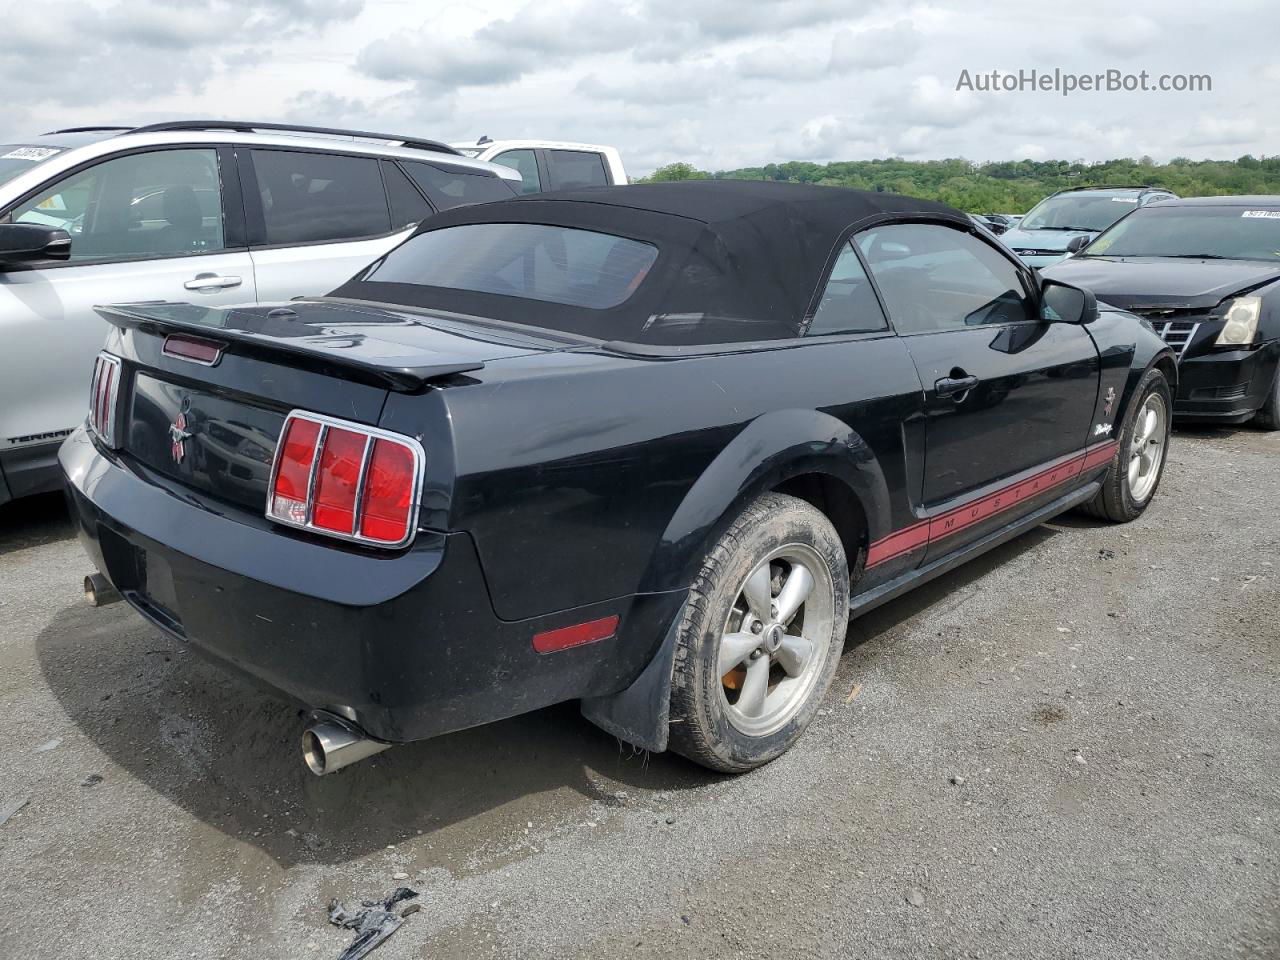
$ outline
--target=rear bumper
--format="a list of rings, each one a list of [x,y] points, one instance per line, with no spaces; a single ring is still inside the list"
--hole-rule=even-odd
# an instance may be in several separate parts
[[[421,531],[411,549],[392,555],[347,548],[279,529],[259,518],[212,511],[186,501],[138,470],[103,453],[81,429],[66,441],[59,456],[80,540],[93,563],[140,614],[215,661],[307,707],[332,711],[353,721],[375,739],[402,743],[496,720],[569,699],[613,693],[626,687],[645,666],[684,596],[673,593],[631,596],[523,621],[503,621],[495,615],[470,536]],[[537,654],[530,645],[534,633],[614,615],[622,619],[614,638],[548,655]]]
[[[1256,349],[1223,351],[1183,358],[1179,365],[1179,386],[1174,411],[1180,419],[1225,422],[1239,422],[1251,418],[1266,400],[1275,383],[1280,356],[1280,341],[1274,341]]]

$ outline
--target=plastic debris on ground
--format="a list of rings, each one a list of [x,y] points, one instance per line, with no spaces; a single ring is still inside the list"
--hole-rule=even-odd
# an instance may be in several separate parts
[[[24,797],[5,804],[0,809],[0,826],[2,826],[23,809],[30,801],[30,797]]]
[[[363,901],[359,910],[351,910],[336,899],[329,904],[329,922],[340,927],[356,931],[356,936],[352,943],[337,960],[360,960],[393,934],[404,922],[403,917],[417,911],[407,907],[401,916],[394,912],[396,904],[418,897],[417,892],[406,887],[399,887],[383,901]]]

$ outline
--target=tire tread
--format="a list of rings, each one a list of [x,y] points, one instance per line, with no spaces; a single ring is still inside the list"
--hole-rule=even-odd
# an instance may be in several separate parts
[[[682,613],[674,659],[671,692],[669,748],[701,765],[723,773],[742,773],[774,758],[776,754],[749,761],[733,761],[715,749],[707,731],[712,728],[711,707],[699,693],[698,657],[713,592],[721,585],[726,569],[743,548],[744,534],[789,512],[807,513],[806,522],[825,527],[828,536],[838,545],[839,539],[827,516],[806,501],[779,493],[767,493],[749,504],[722,534],[708,553],[690,588]],[[843,582],[846,597],[836,596],[837,613],[843,615],[847,612],[847,580]],[[841,579],[837,577],[837,595],[842,585]]]

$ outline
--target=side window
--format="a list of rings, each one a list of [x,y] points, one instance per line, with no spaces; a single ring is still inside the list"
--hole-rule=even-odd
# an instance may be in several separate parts
[[[422,195],[396,163],[383,160],[382,167],[391,209],[393,229],[398,230],[418,223],[430,216],[433,211]]]
[[[990,245],[961,230],[934,224],[900,224],[883,226],[859,235],[857,240],[897,330],[905,334],[950,330],[982,325],[996,325],[1037,320],[1036,309],[1016,266]]]
[[[144,259],[186,256],[225,250],[223,211],[216,149],[179,149],[135,154],[111,159],[74,174],[11,211],[11,222],[49,225],[67,230],[73,237],[71,261]]]
[[[406,162],[404,166],[410,176],[425,193],[437,209],[444,210],[464,205],[489,202],[510,198],[515,195],[514,189],[504,180],[493,176],[473,174],[420,162]]]
[[[506,151],[493,158],[492,162],[512,168],[521,174],[522,182],[519,192],[525,194],[541,192],[543,188],[540,177],[534,151],[526,149]]]
[[[255,149],[252,154],[265,224],[265,236],[256,238],[259,243],[273,245],[345,240],[381,235],[392,231],[389,210],[377,159],[331,154]]]
[[[609,184],[602,155],[592,152],[561,150],[547,150],[547,158],[552,189],[563,189],[590,186],[604,186]]]
[[[851,244],[846,243],[838,256],[807,331],[807,335],[844,334],[878,331],[887,329],[887,323],[882,309],[864,269]]]

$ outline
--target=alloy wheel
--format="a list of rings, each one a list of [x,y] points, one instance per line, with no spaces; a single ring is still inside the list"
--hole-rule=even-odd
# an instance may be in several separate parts
[[[1147,398],[1139,412],[1135,422],[1129,450],[1128,477],[1131,497],[1139,503],[1145,502],[1153,493],[1163,461],[1168,434],[1169,419],[1167,406],[1161,394],[1152,392]]]
[[[743,582],[724,625],[718,648],[719,689],[729,722],[742,733],[759,738],[778,731],[804,706],[827,659],[833,622],[834,594],[829,568],[817,552],[802,544],[791,544],[778,549],[756,566]]]

